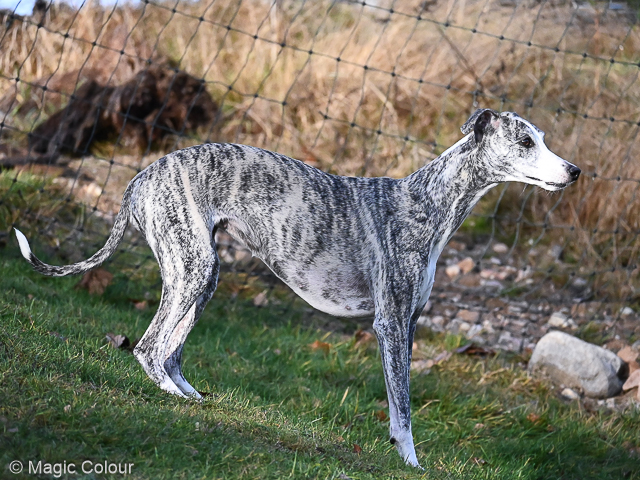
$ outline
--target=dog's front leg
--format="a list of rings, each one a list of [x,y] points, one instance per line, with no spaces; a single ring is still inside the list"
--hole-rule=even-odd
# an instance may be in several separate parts
[[[390,417],[390,440],[396,447],[400,455],[406,463],[412,466],[421,468],[416,457],[411,428],[411,418],[409,392],[410,374],[410,320],[401,312],[393,308],[384,308],[377,311],[373,326],[379,344],[388,398]]]

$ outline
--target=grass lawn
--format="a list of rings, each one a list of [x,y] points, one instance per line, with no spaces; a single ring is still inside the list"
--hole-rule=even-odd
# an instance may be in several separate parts
[[[257,308],[249,301],[215,296],[185,346],[185,375],[198,390],[212,393],[201,404],[174,398],[155,387],[129,352],[109,347],[104,338],[108,331],[134,338],[142,336],[156,306],[138,312],[128,299],[138,297],[148,287],[120,275],[101,297],[74,288],[79,278],[47,278],[32,272],[15,247],[0,251],[0,478],[28,478],[28,462],[41,462],[43,478],[46,464],[75,464],[78,475],[68,474],[64,478],[120,478],[124,475],[82,474],[81,464],[133,464],[126,478],[207,478],[278,479],[289,478],[356,479],[379,478],[541,479],[640,479],[640,412],[636,409],[623,413],[587,412],[576,402],[568,404],[556,398],[554,390],[528,377],[515,357],[473,358],[457,354],[428,373],[412,376],[413,429],[423,473],[405,466],[388,441],[385,389],[377,348],[356,346],[353,335],[329,334],[314,328],[307,308]],[[459,342],[457,338],[436,336],[421,341],[421,348],[438,352]],[[9,463],[20,459],[25,469],[21,475],[10,474]],[[330,344],[329,351],[309,347],[316,340]]]

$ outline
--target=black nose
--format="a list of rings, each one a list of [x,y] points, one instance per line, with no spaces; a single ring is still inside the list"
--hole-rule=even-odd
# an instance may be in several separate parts
[[[570,176],[572,181],[575,182],[578,178],[581,172],[581,169],[574,165],[573,165],[569,168],[568,172]]]

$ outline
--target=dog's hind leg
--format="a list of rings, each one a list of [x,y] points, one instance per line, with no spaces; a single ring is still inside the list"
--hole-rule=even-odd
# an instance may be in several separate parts
[[[134,350],[134,355],[151,379],[162,389],[183,397],[194,392],[193,388],[185,382],[186,392],[177,384],[165,367],[166,362],[182,344],[189,331],[193,326],[205,302],[200,302],[200,310],[197,303],[200,298],[208,300],[212,294],[211,285],[215,286],[218,269],[217,255],[212,245],[211,234],[200,228],[196,227],[197,223],[189,217],[189,212],[180,212],[186,223],[169,225],[160,235],[147,239],[159,263],[163,282],[162,296],[158,310],[147,330]],[[185,377],[180,376],[175,377],[180,381]],[[172,337],[176,338],[172,349]],[[175,365],[170,370],[175,374]]]
[[[192,306],[187,314],[178,324],[172,333],[168,343],[167,356],[164,367],[169,376],[185,395],[199,399],[201,396],[188,382],[185,378],[182,372],[182,356],[183,346],[188,334],[198,321],[206,305],[214,293],[216,288],[219,270],[219,261],[214,249],[215,261],[213,275],[206,289]]]

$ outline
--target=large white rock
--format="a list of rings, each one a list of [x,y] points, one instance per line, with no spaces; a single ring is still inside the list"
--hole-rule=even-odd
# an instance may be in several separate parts
[[[531,373],[543,371],[556,383],[569,387],[581,388],[585,395],[596,398],[605,398],[613,396],[620,392],[629,368],[625,362],[612,352],[598,346],[583,341],[566,333],[558,331],[552,331],[541,338],[534,350],[529,363],[529,369]]]

